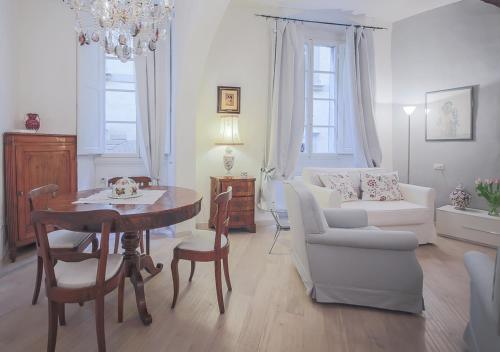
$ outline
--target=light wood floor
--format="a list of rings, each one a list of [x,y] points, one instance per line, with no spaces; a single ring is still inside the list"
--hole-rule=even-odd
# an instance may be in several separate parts
[[[230,265],[233,291],[225,296],[226,314],[221,316],[218,311],[213,276],[213,265],[200,263],[192,283],[188,284],[189,263],[181,264],[181,288],[176,310],[171,310],[172,286],[170,270],[171,250],[178,240],[156,236],[152,237],[152,252],[157,260],[166,264],[163,272],[146,283],[146,291],[149,309],[154,318],[150,327],[143,326],[138,317],[131,285],[126,286],[124,323],[118,324],[116,320],[116,294],[110,294],[106,301],[106,335],[108,351],[244,351],[393,351],[397,352],[426,351],[465,351],[462,335],[468,316],[469,281],[463,263],[463,254],[469,250],[479,250],[493,256],[493,250],[442,238],[436,244],[420,247],[417,252],[424,271],[425,283],[424,292],[426,311],[421,316],[348,306],[317,304],[305,295],[304,289],[288,255],[290,241],[287,232],[283,233],[273,255],[267,254],[272,238],[273,227],[263,227],[255,234],[237,233],[231,236]],[[42,288],[40,303],[34,307],[30,304],[34,278],[34,255],[32,254],[13,270],[0,272],[0,351],[44,351],[46,347],[47,329],[47,302]],[[67,326],[58,329],[57,351],[95,351],[96,347],[92,301],[83,306],[67,305]]]

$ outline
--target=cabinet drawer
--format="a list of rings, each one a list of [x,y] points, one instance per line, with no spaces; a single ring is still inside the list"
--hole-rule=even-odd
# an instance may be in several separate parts
[[[254,223],[254,211],[252,210],[250,211],[232,211],[230,215],[230,220],[229,227],[233,228],[244,227]]]
[[[253,196],[254,194],[254,182],[243,180],[224,180],[222,183],[222,190],[220,191],[225,192],[231,185],[232,189],[233,197],[238,197]]]
[[[248,197],[233,197],[230,204],[232,213],[233,212],[248,211],[253,211],[254,209],[254,199],[253,195]]]

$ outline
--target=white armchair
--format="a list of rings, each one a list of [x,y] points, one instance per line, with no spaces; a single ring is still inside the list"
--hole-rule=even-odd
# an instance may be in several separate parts
[[[373,226],[368,226],[368,217],[365,210],[328,209],[322,210],[309,189],[301,181],[292,181],[285,184],[285,192],[292,235],[292,255],[293,261],[304,283],[307,293],[318,302],[339,303],[418,313],[423,310],[423,273],[414,253],[419,243],[414,233],[403,231],[383,231]]]
[[[465,264],[470,276],[471,281],[470,286],[471,293],[470,298],[470,320],[465,331],[464,338],[471,352],[498,352],[500,349],[500,248],[497,251],[496,263],[494,263],[484,254],[477,252],[469,252],[465,254]]]

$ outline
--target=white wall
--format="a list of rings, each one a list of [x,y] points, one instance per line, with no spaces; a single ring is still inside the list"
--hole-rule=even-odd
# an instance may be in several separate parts
[[[401,106],[408,104],[419,106],[412,117],[411,174],[412,183],[435,187],[438,193],[438,206],[449,202],[448,195],[460,181],[473,193],[473,182],[476,177],[488,178],[500,176],[500,35],[500,8],[476,0],[466,0],[412,17],[394,24],[392,47],[394,111],[394,153],[395,165],[406,176],[407,148],[407,121]],[[475,139],[470,141],[425,142],[425,125],[424,102],[426,92],[470,85],[477,86],[475,97]],[[487,203],[475,195],[471,206],[485,208]],[[433,163],[445,163],[444,172],[433,170]]]
[[[0,33],[2,33],[2,40],[0,40],[0,135],[14,128],[14,122],[16,114],[15,89],[16,91],[16,74],[15,29],[14,27],[16,11],[14,2],[10,0],[0,0]],[[4,196],[3,161],[0,165],[0,259],[2,256],[6,247],[5,226],[4,217],[5,205]],[[0,155],[3,155],[3,142],[0,145]]]
[[[20,128],[23,124],[25,114],[29,112],[35,112],[39,114],[41,119],[41,132],[76,134],[76,45],[74,27],[74,16],[71,10],[60,1],[42,0],[16,0],[18,14],[15,18],[17,61],[17,117],[16,126]]]

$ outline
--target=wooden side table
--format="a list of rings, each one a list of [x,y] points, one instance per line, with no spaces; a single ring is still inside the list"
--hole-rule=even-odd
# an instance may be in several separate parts
[[[256,232],[255,218],[255,178],[249,177],[238,177],[211,177],[211,191],[210,212],[209,227],[215,227],[214,221],[215,217],[216,207],[214,200],[219,193],[224,192],[231,186],[233,198],[231,202],[230,220],[229,227],[231,229],[245,229],[249,232],[254,233]]]
[[[497,248],[500,244],[500,217],[488,216],[487,211],[468,208],[465,210],[458,210],[449,205],[437,208],[437,215],[436,224],[438,235],[444,236]]]

